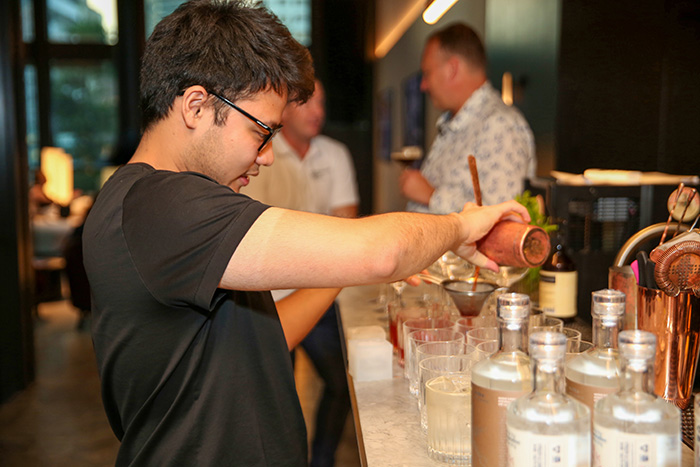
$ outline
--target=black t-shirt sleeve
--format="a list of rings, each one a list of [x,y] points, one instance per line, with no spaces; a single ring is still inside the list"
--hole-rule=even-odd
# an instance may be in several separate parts
[[[145,286],[156,300],[171,306],[194,306],[204,311],[211,310],[216,300],[215,294],[224,271],[233,253],[251,226],[268,206],[262,204],[198,174],[186,173],[156,172],[134,184],[124,200],[122,227],[132,260]]]

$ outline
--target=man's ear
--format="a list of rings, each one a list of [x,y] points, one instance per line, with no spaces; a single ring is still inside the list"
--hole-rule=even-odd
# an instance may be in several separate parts
[[[446,64],[448,77],[452,80],[459,74],[460,68],[463,64],[457,56],[453,55],[447,59]]]
[[[196,85],[186,89],[178,104],[179,108],[174,109],[179,111],[185,125],[190,129],[195,129],[205,115],[206,103],[210,95],[202,86]]]

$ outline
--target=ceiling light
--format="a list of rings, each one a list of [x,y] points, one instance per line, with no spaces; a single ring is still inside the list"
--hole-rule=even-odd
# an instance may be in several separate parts
[[[428,24],[435,24],[458,0],[429,0],[429,3],[425,9],[423,13],[423,20]]]

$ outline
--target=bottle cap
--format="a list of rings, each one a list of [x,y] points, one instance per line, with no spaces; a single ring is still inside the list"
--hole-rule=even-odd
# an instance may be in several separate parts
[[[522,320],[527,318],[530,313],[530,299],[528,295],[515,293],[506,293],[498,296],[498,300],[497,304],[498,308],[498,317],[502,319],[513,319]]]
[[[640,363],[655,359],[656,351],[656,336],[652,333],[640,330],[626,330],[619,333],[619,351],[622,357],[632,362],[638,362]]]
[[[624,293],[620,291],[611,289],[605,289],[592,292],[592,314],[595,315],[605,317],[621,317],[625,312],[625,304],[626,298]]]
[[[564,358],[566,353],[567,338],[563,333],[547,331],[545,332],[536,332],[530,335],[529,340],[529,355],[533,358],[539,360],[560,360]]]

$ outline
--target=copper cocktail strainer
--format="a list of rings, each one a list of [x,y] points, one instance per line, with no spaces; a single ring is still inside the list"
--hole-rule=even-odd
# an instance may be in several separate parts
[[[654,274],[657,284],[662,291],[671,296],[678,296],[681,291],[691,291],[696,297],[700,297],[700,241],[682,241],[669,246],[658,259]]]

